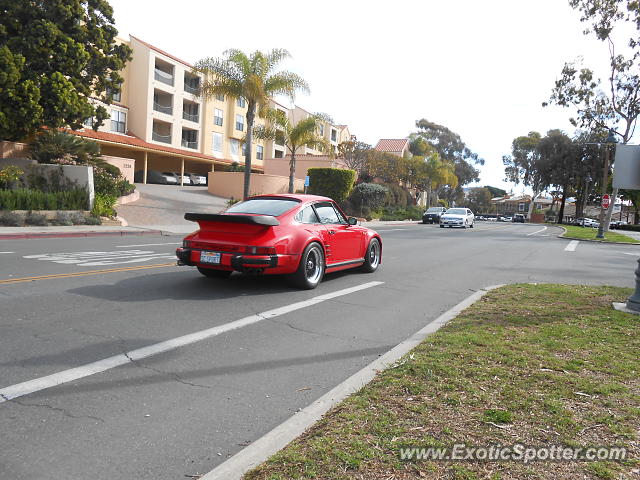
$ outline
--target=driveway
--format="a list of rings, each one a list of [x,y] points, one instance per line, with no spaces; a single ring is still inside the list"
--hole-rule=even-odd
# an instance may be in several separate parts
[[[199,212],[216,213],[226,208],[226,199],[208,194],[207,187],[191,186],[181,186],[146,184],[136,184],[136,188],[141,193],[138,201],[117,207],[118,215],[126,220],[128,226],[153,229],[177,233],[187,233],[193,231],[197,225],[184,219],[184,212]]]

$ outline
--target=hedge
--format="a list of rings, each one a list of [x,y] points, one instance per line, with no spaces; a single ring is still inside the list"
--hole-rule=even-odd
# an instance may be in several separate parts
[[[58,192],[44,192],[37,190],[23,188],[14,190],[0,190],[0,210],[84,210],[88,209],[88,195],[86,190],[82,188],[78,188],[66,191]]]
[[[619,230],[636,231],[636,232],[640,231],[640,225],[622,225],[615,228]]]
[[[356,177],[356,173],[354,170],[330,168],[308,168],[309,184],[309,194],[325,196],[330,198],[337,202],[342,202],[347,198],[353,187]]]

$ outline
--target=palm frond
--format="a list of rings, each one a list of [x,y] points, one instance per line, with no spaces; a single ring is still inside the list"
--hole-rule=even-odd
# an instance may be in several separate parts
[[[307,93],[311,92],[306,81],[296,74],[291,72],[282,71],[268,77],[265,81],[264,85],[265,93],[268,95],[284,95],[293,100],[297,89]]]

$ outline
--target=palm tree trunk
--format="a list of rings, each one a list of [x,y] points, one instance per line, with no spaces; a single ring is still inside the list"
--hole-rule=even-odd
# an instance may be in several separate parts
[[[288,192],[292,194],[294,191],[295,166],[295,150],[294,148],[291,152],[290,166],[289,183]]]
[[[247,126],[246,143],[244,179],[244,185],[243,198],[245,199],[250,196],[251,168],[252,160],[252,152],[253,128],[256,106],[255,102],[248,102],[248,108],[246,117],[247,121]]]

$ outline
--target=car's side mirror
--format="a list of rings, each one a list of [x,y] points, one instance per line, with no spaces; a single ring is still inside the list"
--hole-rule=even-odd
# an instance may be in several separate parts
[[[358,219],[355,217],[348,217],[348,224],[351,225],[357,225],[358,223]]]

